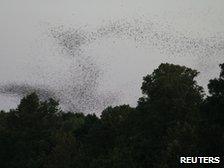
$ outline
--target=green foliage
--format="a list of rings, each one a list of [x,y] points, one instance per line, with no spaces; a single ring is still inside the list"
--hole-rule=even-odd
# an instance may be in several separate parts
[[[219,155],[224,153],[224,135],[223,131],[224,127],[224,64],[220,64],[221,71],[219,77],[220,78],[216,78],[209,81],[208,87],[210,95],[205,99],[204,104],[202,108],[203,119],[201,131],[202,136],[201,139],[202,140],[201,144],[204,144],[200,147],[204,149],[204,153],[213,154]],[[208,143],[212,144],[214,145],[207,145]]]
[[[49,168],[69,168],[73,166],[73,162],[76,155],[79,151],[77,150],[75,138],[70,134],[68,133],[60,132],[56,134],[54,138],[56,142],[55,141],[55,145],[52,149],[48,156],[44,167]]]
[[[61,111],[59,107],[59,102],[52,99],[45,101],[41,101],[36,93],[32,93],[23,98],[17,108],[8,112],[0,111],[0,168],[98,168],[144,168],[148,167],[155,168],[172,168],[179,167],[179,156],[200,156],[201,154],[212,155],[219,155],[224,153],[224,136],[223,132],[224,126],[224,64],[220,64],[221,70],[219,78],[210,80],[208,87],[210,95],[204,98],[204,93],[202,87],[198,86],[195,78],[198,74],[198,72],[184,66],[175,65],[166,63],[161,65],[151,74],[144,77],[141,89],[144,96],[139,99],[137,107],[133,108],[128,105],[124,105],[106,108],[102,113],[100,118],[93,114],[84,115],[83,113],[65,112]]]
[[[192,148],[184,148],[187,147],[193,146],[196,152],[198,150],[197,143],[195,136],[197,135],[197,121],[199,120],[200,112],[199,113],[200,106],[203,100],[203,91],[202,87],[198,86],[194,78],[198,75],[197,71],[183,66],[175,65],[165,63],[167,64],[162,64],[150,75],[145,76],[141,87],[144,97],[139,99],[137,110],[142,114],[135,120],[142,123],[136,124],[141,126],[137,132],[138,133],[142,132],[142,136],[146,139],[139,145],[146,145],[142,148],[145,150],[139,152],[139,158],[146,153],[145,160],[141,161],[141,162],[146,164],[141,167],[177,167],[178,160],[178,156],[191,156],[196,154]],[[188,142],[184,137],[188,136]],[[164,158],[161,162],[161,157]],[[141,141],[141,139],[137,141]]]

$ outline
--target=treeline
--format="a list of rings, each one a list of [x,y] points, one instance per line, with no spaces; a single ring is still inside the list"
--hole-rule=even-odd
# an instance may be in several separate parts
[[[179,168],[179,156],[222,156],[224,153],[224,64],[220,65],[221,70],[219,78],[209,80],[208,89],[210,94],[206,96],[202,88],[194,81],[199,72],[183,66],[168,64],[161,64],[153,73],[144,77],[141,89],[144,95],[139,99],[137,107],[133,108],[128,105],[124,105],[113,107],[109,107],[103,111],[100,118],[95,115],[85,115],[81,113],[68,112],[64,112],[60,110],[58,102],[52,99],[45,101],[40,101],[36,93],[33,93],[23,98],[17,108],[6,112],[2,111],[0,114],[0,167],[3,168]]]

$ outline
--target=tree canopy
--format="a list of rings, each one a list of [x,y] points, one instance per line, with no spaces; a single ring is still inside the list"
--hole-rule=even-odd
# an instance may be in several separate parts
[[[93,114],[89,114],[77,113],[72,111],[68,112],[62,111],[59,106],[59,102],[53,99],[44,101],[40,100],[37,93],[32,93],[24,97],[16,109],[0,112],[0,168],[98,168],[144,168],[148,167],[155,168],[172,168],[179,167],[179,156],[220,155],[224,153],[224,135],[223,131],[224,127],[224,64],[220,65],[221,71],[219,77],[209,81],[208,88],[209,93],[206,97],[202,87],[198,85],[195,79],[200,72],[187,67],[173,64],[163,63],[150,74],[146,75],[143,79],[141,88],[143,95],[138,101],[137,107],[130,107],[129,105],[111,106],[102,111],[100,118]]]

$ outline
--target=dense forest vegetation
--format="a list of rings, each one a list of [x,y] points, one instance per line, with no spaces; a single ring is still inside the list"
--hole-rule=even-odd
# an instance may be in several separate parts
[[[218,78],[210,80],[208,86],[209,95],[206,96],[203,88],[198,85],[195,79],[199,72],[183,66],[175,65],[166,63],[161,65],[151,74],[144,77],[141,89],[143,96],[139,99],[137,107],[133,108],[128,105],[124,105],[106,108],[99,117],[93,114],[85,115],[81,113],[71,112],[63,112],[59,107],[59,103],[52,99],[45,101],[41,101],[36,93],[30,94],[23,98],[17,108],[6,112],[1,110],[0,117],[0,167],[3,168],[175,168],[179,167],[179,156],[223,156],[224,150],[224,64],[220,65],[221,71]]]

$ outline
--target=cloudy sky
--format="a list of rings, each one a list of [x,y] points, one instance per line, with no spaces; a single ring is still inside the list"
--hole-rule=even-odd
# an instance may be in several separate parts
[[[43,99],[54,97],[60,101],[62,108],[67,110],[80,111],[87,113],[99,112],[107,106],[128,103],[135,107],[137,99],[141,96],[140,88],[143,75],[152,72],[161,62],[169,62],[188,66],[201,72],[197,82],[205,87],[209,79],[218,75],[218,64],[224,61],[224,0],[218,0],[102,0],[4,0],[0,0],[0,109],[7,109],[15,107],[18,103],[20,97],[34,90],[38,92]]]

